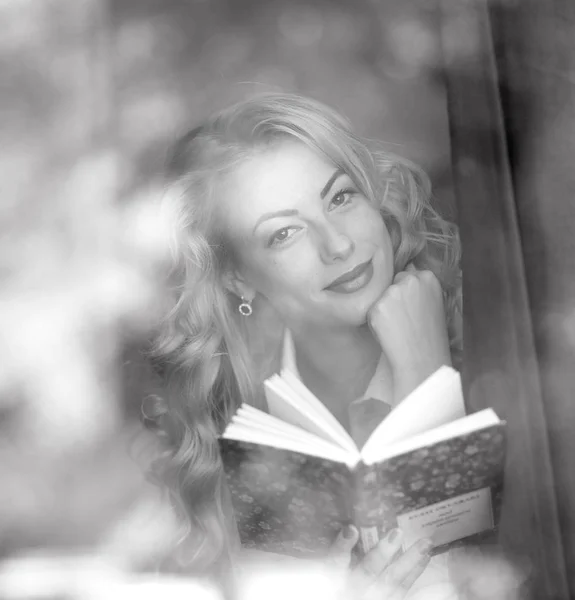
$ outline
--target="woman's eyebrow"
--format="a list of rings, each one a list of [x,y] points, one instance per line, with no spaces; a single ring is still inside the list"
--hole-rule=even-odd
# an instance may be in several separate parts
[[[299,213],[299,211],[294,209],[287,209],[263,214],[257,221],[253,229],[254,234],[258,226],[264,221],[273,218],[283,216],[297,216]]]
[[[343,175],[345,173],[343,169],[338,168],[332,175],[327,182],[323,189],[320,191],[320,196],[323,200],[327,194],[336,180],[337,180],[339,176]]]
[[[259,225],[264,221],[273,218],[283,216],[296,216],[300,213],[294,209],[287,209],[263,214],[257,221],[253,229],[254,234]],[[337,168],[329,179],[320,193],[320,197],[324,199],[334,183],[341,175],[345,174],[345,171],[341,168]]]

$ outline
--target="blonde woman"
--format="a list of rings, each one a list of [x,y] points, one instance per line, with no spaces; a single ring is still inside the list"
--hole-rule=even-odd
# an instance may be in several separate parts
[[[165,382],[165,393],[150,416],[166,440],[166,453],[156,464],[187,526],[181,559],[201,569],[241,560],[219,459],[217,437],[242,401],[266,409],[261,382],[288,361],[305,384],[330,409],[360,445],[378,421],[366,407],[368,398],[387,411],[441,365],[457,363],[460,353],[460,299],[459,245],[455,226],[444,221],[430,205],[430,184],[424,173],[407,161],[367,145],[353,134],[348,123],[331,109],[315,101],[290,94],[269,94],[248,99],[215,115],[177,142],[169,164],[165,208],[173,228],[172,306],[161,327],[152,355]],[[430,573],[429,544],[424,539],[397,558],[401,532],[393,532],[349,573],[358,597],[371,585],[385,579],[406,594],[422,572]],[[358,533],[352,529],[341,534],[331,552],[347,562]]]

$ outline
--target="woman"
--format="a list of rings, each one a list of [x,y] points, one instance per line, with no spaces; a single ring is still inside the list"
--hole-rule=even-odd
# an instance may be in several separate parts
[[[195,544],[191,562],[212,565],[233,553],[233,524],[227,505],[216,438],[242,401],[265,408],[261,382],[286,361],[291,362],[305,384],[362,443],[375,421],[366,414],[367,399],[374,398],[378,407],[393,407],[438,367],[458,360],[460,351],[459,249],[455,227],[444,221],[431,207],[429,179],[418,169],[403,159],[367,147],[340,116],[320,103],[289,94],[268,94],[241,102],[218,114],[183,138],[176,146],[171,159],[165,205],[173,230],[173,305],[163,323],[153,353],[166,385],[166,398],[158,403],[154,421],[167,440],[167,453],[158,464],[189,527],[188,541]],[[426,540],[391,562],[401,540],[396,531],[353,570],[357,590],[383,578],[407,589],[430,562]],[[332,554],[347,557],[358,536],[354,530],[336,540]]]

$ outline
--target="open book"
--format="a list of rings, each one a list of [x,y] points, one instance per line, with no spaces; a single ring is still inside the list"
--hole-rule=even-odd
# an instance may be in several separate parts
[[[476,538],[495,529],[499,513],[505,452],[505,425],[491,408],[466,416],[459,373],[449,367],[441,367],[398,405],[375,429],[362,448],[358,448],[342,425],[293,373],[285,369],[265,382],[266,399],[273,416],[250,406],[242,405],[220,438],[220,450],[242,542],[244,546],[299,556],[314,555],[328,547],[344,524],[353,523],[360,529],[361,552],[367,552],[389,529],[398,526],[403,530],[404,548],[423,537],[431,538],[438,551],[459,540]]]

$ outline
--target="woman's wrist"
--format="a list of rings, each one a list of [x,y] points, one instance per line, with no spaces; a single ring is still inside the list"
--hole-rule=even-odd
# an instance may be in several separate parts
[[[412,360],[401,363],[391,363],[394,386],[394,395],[395,403],[400,402],[438,369],[442,366],[452,366],[451,357],[449,353],[433,360],[423,360],[419,362],[415,362]]]

